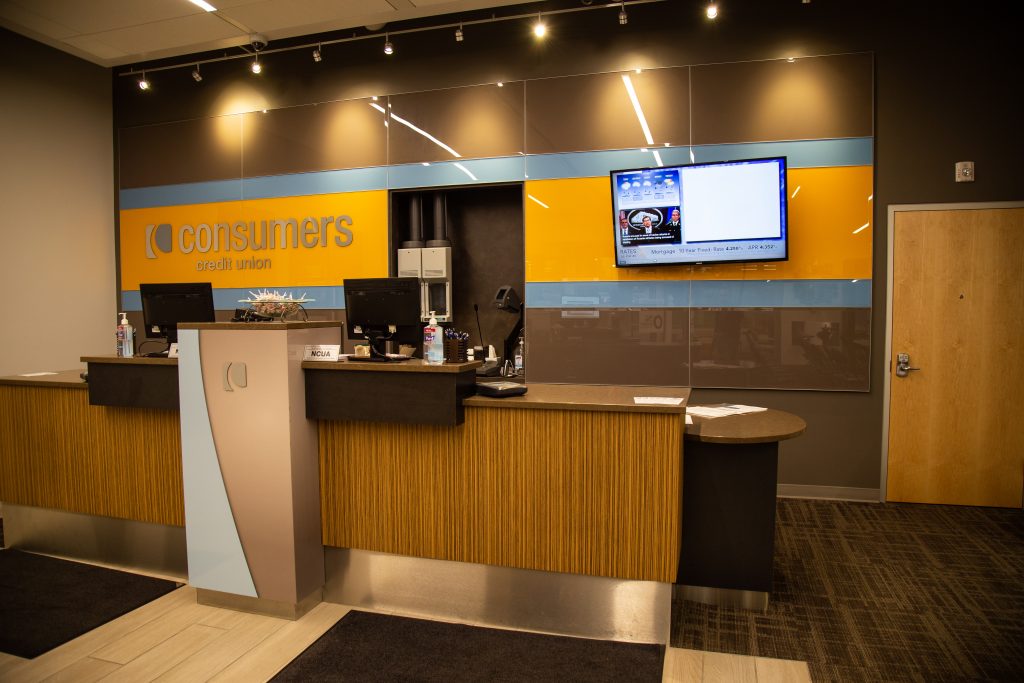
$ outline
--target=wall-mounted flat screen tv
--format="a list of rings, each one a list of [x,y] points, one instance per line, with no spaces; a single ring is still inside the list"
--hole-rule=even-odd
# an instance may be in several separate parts
[[[788,259],[788,241],[786,157],[775,157],[655,168],[611,171],[611,183],[613,200],[616,267],[747,262],[781,261]]]

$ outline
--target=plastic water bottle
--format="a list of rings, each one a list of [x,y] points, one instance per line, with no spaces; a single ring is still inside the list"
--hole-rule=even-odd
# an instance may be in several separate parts
[[[428,364],[435,365],[443,364],[444,358],[443,344],[434,311],[431,311],[431,316],[428,325],[424,327],[424,335],[423,354],[425,359]]]

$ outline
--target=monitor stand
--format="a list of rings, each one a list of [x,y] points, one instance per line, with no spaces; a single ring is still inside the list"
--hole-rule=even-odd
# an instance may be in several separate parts
[[[369,344],[370,350],[370,355],[366,357],[358,357],[354,359],[358,362],[394,362],[399,359],[388,357],[382,349],[386,349],[385,343],[393,335],[377,333],[373,331],[369,331],[363,336]]]

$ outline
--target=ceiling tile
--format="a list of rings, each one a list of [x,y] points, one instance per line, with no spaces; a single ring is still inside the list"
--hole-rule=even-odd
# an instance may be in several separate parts
[[[266,0],[224,9],[222,13],[256,31],[273,35],[294,35],[287,30],[297,27],[314,26],[330,23],[340,28],[357,26],[368,20],[385,21],[393,17],[396,10],[385,0]]]
[[[135,55],[144,60],[152,58],[154,54],[165,50],[180,49],[180,54],[206,49],[208,43],[227,40],[236,40],[247,35],[226,22],[208,13],[161,21],[160,30],[156,32],[145,26],[130,27],[96,34],[91,36],[129,55]]]
[[[0,24],[15,30],[25,29],[29,32],[56,38],[64,38],[77,33],[74,29],[62,23],[44,17],[14,2],[0,1]]]
[[[98,33],[126,27],[148,25],[165,20],[196,14],[206,14],[201,9],[186,0],[33,0],[29,2],[18,0],[18,4],[31,9],[35,14],[68,27],[80,34]]]
[[[97,39],[93,36],[84,36],[80,37],[72,37],[65,40],[67,44],[75,47],[99,60],[117,60],[126,57],[126,53],[111,46]]]

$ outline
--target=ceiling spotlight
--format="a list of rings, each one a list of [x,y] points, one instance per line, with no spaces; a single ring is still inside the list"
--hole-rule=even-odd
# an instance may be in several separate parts
[[[497,83],[497,87],[503,87],[504,85],[505,84],[501,81],[498,81]]]
[[[147,79],[144,71],[141,78],[138,82],[138,86],[141,90],[146,91],[151,88],[151,84]]]
[[[199,64],[196,64],[195,69],[193,70],[191,75],[195,82],[202,82],[203,78],[200,72]]]
[[[387,56],[393,54],[394,50],[393,44],[390,41],[386,33],[386,41],[384,45],[384,52]]]
[[[455,38],[456,42],[462,42],[464,39],[463,29],[461,23],[460,26],[456,29],[455,34]]]
[[[543,21],[542,16],[538,13],[538,18],[536,22],[533,27],[533,31],[534,35],[538,38],[542,38],[546,36],[547,28]]]
[[[626,25],[628,22],[628,17],[627,13],[624,8],[624,1],[620,5],[620,11],[618,15],[618,20],[620,25]]]
[[[707,6],[706,11],[706,15],[708,19],[715,19],[718,15],[718,7],[713,2]]]
[[[251,70],[253,74],[260,74],[262,71],[262,67],[258,59],[258,53],[255,59],[251,65]]]
[[[322,61],[321,49],[321,45],[318,45],[313,51],[312,55],[314,62],[318,63]]]

